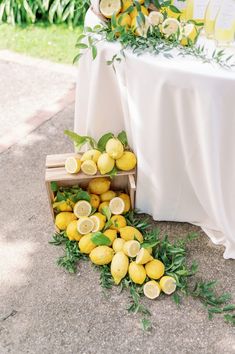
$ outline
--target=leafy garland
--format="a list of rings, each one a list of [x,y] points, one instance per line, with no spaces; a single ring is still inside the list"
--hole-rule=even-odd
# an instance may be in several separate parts
[[[225,321],[235,326],[235,305],[227,303],[231,298],[230,294],[226,293],[218,295],[215,289],[217,281],[210,281],[206,282],[201,280],[193,282],[188,280],[197,273],[198,266],[194,261],[189,268],[186,261],[187,246],[188,242],[193,241],[198,235],[191,232],[186,238],[171,243],[166,235],[162,238],[160,238],[158,229],[151,229],[148,218],[143,220],[135,211],[131,211],[125,215],[128,224],[137,228],[141,231],[144,237],[144,242],[141,246],[152,247],[154,258],[160,259],[165,265],[166,274],[174,277],[177,284],[177,290],[172,297],[173,301],[179,306],[183,296],[191,296],[192,298],[200,300],[207,310],[210,321],[214,315],[222,315]],[[69,241],[64,231],[54,234],[50,243],[56,246],[63,245],[65,254],[57,260],[57,264],[65,269],[70,273],[76,273],[79,260],[89,260],[88,256],[81,253],[77,241]],[[134,313],[139,313],[143,316],[141,322],[143,330],[151,330],[152,326],[150,318],[151,314],[148,308],[142,304],[141,300],[144,295],[143,290],[143,285],[138,285],[132,282],[128,275],[120,283],[122,292],[124,289],[129,290],[130,298],[130,303],[127,311]],[[110,265],[94,266],[100,273],[100,286],[105,290],[111,289],[114,284],[110,269]]]

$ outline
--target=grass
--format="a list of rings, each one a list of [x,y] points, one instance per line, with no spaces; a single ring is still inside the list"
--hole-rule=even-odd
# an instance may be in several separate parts
[[[61,63],[72,64],[74,58],[77,53],[77,49],[75,49],[75,45],[78,35],[82,32],[82,27],[78,27],[75,29],[71,29],[63,25],[44,25],[46,24],[29,25],[25,27],[14,26],[3,24],[0,27],[0,50],[5,49],[11,50],[19,53],[23,53],[34,57],[47,59],[53,61]]]

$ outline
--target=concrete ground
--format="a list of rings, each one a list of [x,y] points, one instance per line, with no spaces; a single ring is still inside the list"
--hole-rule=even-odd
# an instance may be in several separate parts
[[[16,144],[0,154],[0,182],[2,193],[0,200],[0,217],[1,223],[0,236],[0,354],[10,353],[15,354],[108,354],[116,353],[177,354],[203,353],[208,354],[235,354],[235,332],[233,327],[216,318],[209,322],[205,309],[200,303],[189,298],[185,299],[179,308],[173,303],[170,297],[163,297],[158,301],[145,300],[152,313],[153,331],[144,333],[140,327],[140,315],[128,314],[126,310],[129,301],[127,292],[120,293],[115,287],[105,298],[99,284],[99,274],[87,261],[80,264],[78,274],[70,275],[56,265],[56,260],[62,253],[62,249],[48,244],[53,232],[53,226],[49,211],[47,197],[44,184],[44,172],[45,158],[47,154],[70,152],[73,146],[63,134],[64,129],[73,129],[74,104],[70,104],[64,109]],[[199,264],[199,272],[197,276],[205,280],[218,279],[219,283],[218,289],[232,293],[235,302],[234,261],[222,259],[223,248],[212,245],[207,236],[196,227],[189,224],[162,222],[155,224],[161,229],[161,233],[168,233],[171,239],[184,236],[190,231],[197,231],[201,236],[189,245],[188,261],[195,259]]]

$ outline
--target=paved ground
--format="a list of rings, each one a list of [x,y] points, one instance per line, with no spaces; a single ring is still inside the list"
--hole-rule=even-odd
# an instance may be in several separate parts
[[[235,330],[221,320],[208,321],[206,313],[201,304],[190,299],[185,299],[181,307],[177,308],[169,297],[153,302],[148,302],[153,315],[152,320],[154,327],[151,333],[144,333],[140,328],[140,316],[127,313],[128,296],[125,292],[120,295],[116,288],[105,298],[99,286],[99,274],[87,263],[82,264],[77,275],[71,276],[56,266],[55,260],[62,253],[60,248],[52,247],[48,242],[54,229],[48,209],[48,203],[44,185],[44,167],[46,154],[61,153],[72,150],[72,145],[63,135],[63,129],[73,127],[73,103],[42,125],[21,141],[0,155],[0,182],[2,194],[0,201],[0,218],[1,222],[0,237],[0,354],[10,353],[15,354],[108,354],[116,353],[177,354],[203,353],[208,354],[235,354]],[[197,230],[200,234],[200,238],[191,244],[189,250],[189,262],[195,259],[199,264],[200,270],[198,276],[206,280],[217,278],[220,282],[219,289],[229,291],[235,294],[234,261],[222,259],[223,250],[211,244],[208,239],[198,228],[186,224],[157,222],[163,234],[167,232],[171,238],[186,235],[188,231]]]

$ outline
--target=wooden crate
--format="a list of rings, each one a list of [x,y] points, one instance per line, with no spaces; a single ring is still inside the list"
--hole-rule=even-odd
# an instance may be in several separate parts
[[[48,155],[46,158],[46,163],[45,182],[47,191],[51,214],[54,221],[54,213],[52,205],[54,198],[54,194],[51,188],[51,182],[57,182],[58,186],[69,186],[78,185],[82,188],[87,188],[89,181],[94,178],[105,177],[110,177],[107,175],[102,175],[98,173],[94,176],[88,176],[81,172],[77,174],[72,175],[67,173],[64,167],[66,158],[72,156],[79,156],[75,153],[69,153],[65,154]],[[136,178],[136,177],[136,169],[126,172],[121,170],[111,181],[111,189],[114,190],[124,191],[130,195],[131,204],[131,208],[135,207]]]

